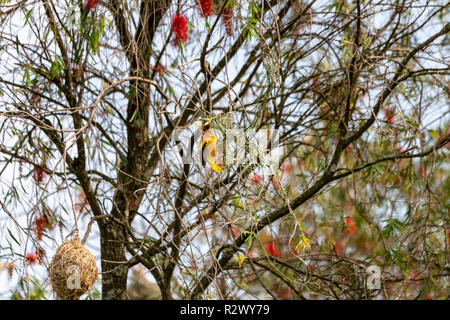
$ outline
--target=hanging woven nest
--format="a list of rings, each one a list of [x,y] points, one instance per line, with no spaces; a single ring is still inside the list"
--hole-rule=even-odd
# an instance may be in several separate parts
[[[90,290],[98,277],[98,271],[95,259],[91,252],[80,242],[77,236],[74,239],[63,243],[58,249],[52,260],[48,270],[49,272],[53,289],[59,299],[72,300],[78,300],[84,294]]]

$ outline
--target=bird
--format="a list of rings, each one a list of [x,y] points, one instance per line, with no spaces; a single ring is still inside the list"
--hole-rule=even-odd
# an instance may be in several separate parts
[[[224,170],[217,165],[215,161],[216,147],[216,136],[210,125],[210,120],[203,117],[202,130],[202,140],[200,145],[200,149],[202,154],[202,164],[204,164],[204,159],[210,164],[212,169],[217,172],[224,172]]]

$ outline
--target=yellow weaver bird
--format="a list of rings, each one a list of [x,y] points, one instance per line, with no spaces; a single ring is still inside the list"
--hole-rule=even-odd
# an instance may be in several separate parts
[[[202,163],[204,158],[210,165],[212,169],[217,172],[224,172],[224,170],[218,166],[215,162],[216,144],[216,136],[209,123],[209,119],[201,119],[205,122],[202,125],[202,140],[200,145],[200,149],[202,153]]]

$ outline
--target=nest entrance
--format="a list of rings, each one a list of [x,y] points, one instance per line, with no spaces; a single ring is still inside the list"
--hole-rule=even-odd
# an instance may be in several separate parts
[[[49,267],[49,272],[53,288],[58,298],[68,300],[78,300],[84,294],[89,291],[95,282],[98,276],[98,271],[95,259],[91,252],[80,242],[77,236],[74,239],[64,242],[58,249],[53,258]]]

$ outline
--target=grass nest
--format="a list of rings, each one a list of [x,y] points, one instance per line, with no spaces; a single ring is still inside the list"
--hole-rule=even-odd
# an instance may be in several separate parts
[[[53,289],[59,299],[70,300],[78,300],[84,294],[90,290],[98,277],[98,271],[95,259],[91,252],[80,242],[78,236],[73,239],[65,242],[59,247],[52,260],[49,267],[49,273]]]

